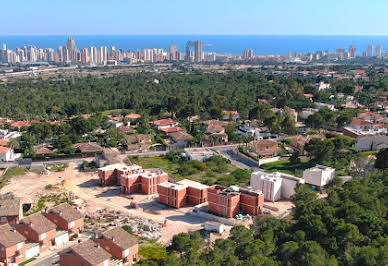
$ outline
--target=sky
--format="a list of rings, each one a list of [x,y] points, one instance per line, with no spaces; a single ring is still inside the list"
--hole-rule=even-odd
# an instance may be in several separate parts
[[[194,34],[225,35],[229,34],[248,35],[388,35],[388,20],[385,16],[388,12],[388,0],[374,0],[370,1],[360,0],[197,0],[193,1],[181,0],[51,0],[23,0],[13,1],[3,0],[0,6],[0,35],[95,35],[99,34],[122,35],[153,35]]]

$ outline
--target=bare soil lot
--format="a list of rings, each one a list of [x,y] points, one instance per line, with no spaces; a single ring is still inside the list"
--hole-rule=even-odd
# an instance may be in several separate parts
[[[80,172],[76,164],[71,163],[68,168],[61,172],[52,172],[47,175],[29,172],[24,175],[13,177],[5,187],[0,190],[1,195],[11,191],[16,197],[20,197],[23,203],[36,203],[42,195],[59,192],[72,192],[76,198],[76,202],[82,202],[82,212],[92,214],[104,209],[112,210],[133,217],[148,219],[161,224],[166,223],[166,225],[161,232],[159,241],[162,243],[167,243],[171,240],[173,235],[183,232],[195,231],[201,229],[203,223],[207,221],[205,218],[197,217],[187,214],[192,210],[192,206],[179,209],[170,208],[159,203],[151,196],[137,194],[133,195],[122,195],[119,187],[100,187],[98,183],[98,177],[96,172],[88,173]],[[137,204],[138,208],[131,208],[133,202]]]

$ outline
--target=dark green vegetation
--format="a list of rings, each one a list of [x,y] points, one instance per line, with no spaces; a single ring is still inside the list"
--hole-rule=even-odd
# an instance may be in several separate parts
[[[291,159],[289,160],[281,160],[276,162],[268,163],[261,165],[261,169],[262,168],[270,172],[273,172],[278,171],[282,172],[301,177],[303,175],[303,171],[314,166],[316,164],[312,161],[307,159],[303,159],[299,161],[295,162],[292,162]]]
[[[343,185],[337,183],[328,189],[328,196],[326,200],[318,199],[317,194],[304,184],[300,186],[296,195],[293,200],[296,206],[295,211],[291,220],[271,218],[256,219],[249,229],[242,226],[237,226],[232,229],[229,239],[217,239],[214,245],[208,245],[200,233],[188,234],[184,233],[174,236],[172,243],[167,248],[168,254],[164,259],[162,255],[157,259],[146,258],[138,264],[143,265],[253,265],[276,265],[297,266],[302,265],[315,266],[340,265],[369,266],[388,265],[388,200],[387,196],[388,184],[388,172],[376,171],[369,175],[361,177],[356,177]]]
[[[171,74],[155,75],[147,73],[141,73],[130,75],[118,75],[113,77],[103,78],[88,77],[80,79],[56,81],[38,81],[34,83],[19,81],[19,82],[0,85],[1,104],[0,117],[12,117],[16,119],[44,119],[57,120],[74,115],[117,109],[128,109],[141,111],[153,115],[158,115],[164,111],[176,113],[178,117],[185,117],[203,112],[209,117],[219,117],[222,110],[239,110],[244,117],[248,117],[249,111],[257,106],[257,98],[270,99],[275,107],[281,108],[285,106],[289,106],[295,109],[312,106],[311,102],[303,96],[303,86],[308,80],[291,78],[275,77],[267,77],[256,73],[232,72],[225,74]],[[160,80],[160,84],[152,83],[155,78]]]
[[[154,157],[146,158],[132,157],[130,158],[131,162],[139,165],[145,168],[160,168],[166,171],[169,175],[177,180],[187,179],[186,178],[210,185],[217,184],[228,186],[237,184],[246,185],[249,183],[250,177],[250,172],[247,170],[239,169],[231,165],[229,161],[218,155],[215,155],[203,162],[195,161],[197,160],[191,161],[180,156],[181,152],[179,151],[171,151],[163,157]]]

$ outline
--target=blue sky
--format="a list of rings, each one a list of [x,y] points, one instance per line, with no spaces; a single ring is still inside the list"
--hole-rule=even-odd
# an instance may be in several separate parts
[[[388,35],[388,20],[385,16],[388,12],[388,0],[374,0],[370,1],[360,0],[197,0],[193,1],[179,0],[27,0],[10,1],[3,0],[1,4],[0,27],[0,35],[69,35],[92,34],[259,34],[322,35]]]

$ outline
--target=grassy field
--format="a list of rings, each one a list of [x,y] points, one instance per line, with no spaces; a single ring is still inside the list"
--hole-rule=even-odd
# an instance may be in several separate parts
[[[163,259],[167,257],[167,254],[166,247],[160,244],[156,243],[144,243],[139,245],[139,256],[140,254],[143,258],[143,260],[154,260]]]
[[[303,171],[308,168],[312,167],[316,164],[306,159],[302,159],[300,163],[293,164],[288,160],[283,160],[275,162],[264,164],[260,166],[269,172],[273,172],[277,171],[282,172],[300,177],[304,176],[303,175]]]
[[[141,166],[146,169],[147,168],[160,168],[167,172],[169,175],[171,177],[178,181],[184,179],[189,179],[200,182],[206,184],[211,185],[216,183],[222,179],[225,180],[225,177],[238,168],[228,163],[224,168],[215,169],[214,167],[208,167],[204,166],[203,170],[196,172],[192,174],[184,174],[178,173],[184,163],[177,163],[169,161],[167,158],[161,157],[151,157],[149,158],[130,158],[132,162]]]
[[[13,168],[10,168],[2,177],[0,181],[0,189],[4,187],[7,183],[7,181],[11,179],[12,177],[17,176],[23,175],[27,173],[28,171],[28,169],[24,167],[17,167]]]

